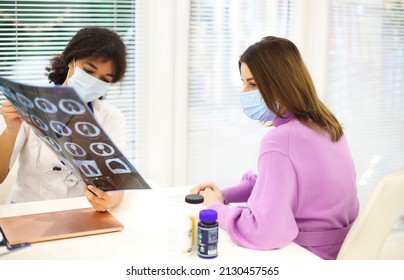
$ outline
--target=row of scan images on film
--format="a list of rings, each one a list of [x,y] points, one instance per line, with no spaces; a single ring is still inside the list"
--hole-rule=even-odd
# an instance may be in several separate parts
[[[51,120],[48,125],[37,116],[28,114],[26,108],[32,109],[37,108],[47,114],[56,114],[59,109],[63,112],[70,115],[83,115],[86,111],[84,105],[73,99],[60,99],[57,106],[45,98],[35,97],[33,102],[28,98],[20,93],[16,93],[16,95],[7,95],[14,100],[19,108],[20,113],[27,119],[31,121],[46,134],[51,127],[52,131],[61,136],[68,137],[72,136],[72,130],[62,122]],[[94,160],[73,160],[86,177],[91,177],[102,176],[102,173]],[[101,131],[98,127],[91,123],[87,122],[75,122],[74,127],[75,131],[84,137],[96,137],[100,135]],[[115,155],[115,148],[106,143],[100,142],[92,142],[89,147],[92,153],[100,157],[105,157]],[[113,174],[131,173],[130,168],[119,158],[110,158],[105,160],[106,165]],[[64,147],[67,152],[74,157],[83,157],[87,155],[86,150],[76,143],[69,142],[65,142]],[[58,153],[62,153],[62,149],[56,140],[48,136],[43,137],[39,136],[43,139]],[[66,165],[70,165],[66,159],[60,159]],[[19,107],[18,104],[21,104],[27,108]],[[16,97],[20,103],[17,102]],[[72,166],[68,166],[72,169]]]

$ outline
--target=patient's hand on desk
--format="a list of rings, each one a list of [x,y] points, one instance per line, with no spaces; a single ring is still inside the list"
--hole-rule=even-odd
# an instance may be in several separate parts
[[[203,196],[204,198],[204,205],[208,207],[215,203],[221,203],[223,204],[225,199],[223,194],[216,184],[212,183],[203,183],[205,184],[200,184],[191,189],[191,193],[194,194],[199,194]]]
[[[84,186],[84,194],[87,198],[88,200],[95,209],[97,211],[98,211],[102,212],[107,211],[119,204],[123,197],[124,191],[105,192],[92,185],[87,185],[89,186]]]

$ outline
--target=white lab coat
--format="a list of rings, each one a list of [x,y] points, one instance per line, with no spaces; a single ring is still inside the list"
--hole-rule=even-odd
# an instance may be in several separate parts
[[[83,195],[83,189],[84,183],[80,178],[78,183],[74,187],[69,187],[65,182],[66,178],[71,172],[61,163],[56,154],[51,148],[38,137],[28,124],[24,122],[17,137],[10,164],[10,170],[18,157],[19,163],[16,182],[13,187],[8,202],[13,203],[51,199],[74,197]],[[111,138],[120,150],[124,152],[126,141],[126,126],[124,116],[120,110],[103,100],[95,100],[93,103],[94,114],[97,120],[104,130]],[[53,167],[59,167],[63,170],[57,171],[52,171]],[[2,126],[4,126],[4,120],[2,117]],[[40,153],[37,152],[40,145]]]

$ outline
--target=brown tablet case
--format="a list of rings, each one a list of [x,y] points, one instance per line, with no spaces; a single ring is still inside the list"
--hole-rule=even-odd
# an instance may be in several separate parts
[[[28,242],[32,243],[60,239],[89,235],[118,231],[122,231],[124,227],[110,212],[98,212],[93,208],[84,208],[79,209],[51,212],[34,214],[0,218],[0,225],[10,244],[15,244],[24,242]]]

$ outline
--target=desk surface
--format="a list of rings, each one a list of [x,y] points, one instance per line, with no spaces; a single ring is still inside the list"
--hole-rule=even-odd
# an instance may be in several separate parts
[[[140,260],[144,261],[171,260],[167,250],[168,239],[167,228],[168,223],[167,212],[168,207],[167,198],[176,195],[184,195],[188,193],[189,188],[183,187],[169,187],[147,190],[141,190],[127,191],[120,205],[110,211],[125,227],[123,231],[102,234],[36,243],[28,247],[0,257],[0,259],[18,259],[27,260],[34,259],[45,260],[49,259],[58,260],[67,259]],[[270,260],[320,260],[320,258],[293,242],[281,249],[263,251],[246,249],[233,243],[225,231],[220,230],[218,248],[219,256],[214,260],[224,260],[224,261],[245,259]],[[91,206],[85,197],[72,198],[5,205],[0,205],[0,217],[4,217],[72,209],[89,207]],[[204,261],[198,257],[196,251],[190,256],[181,260]]]

